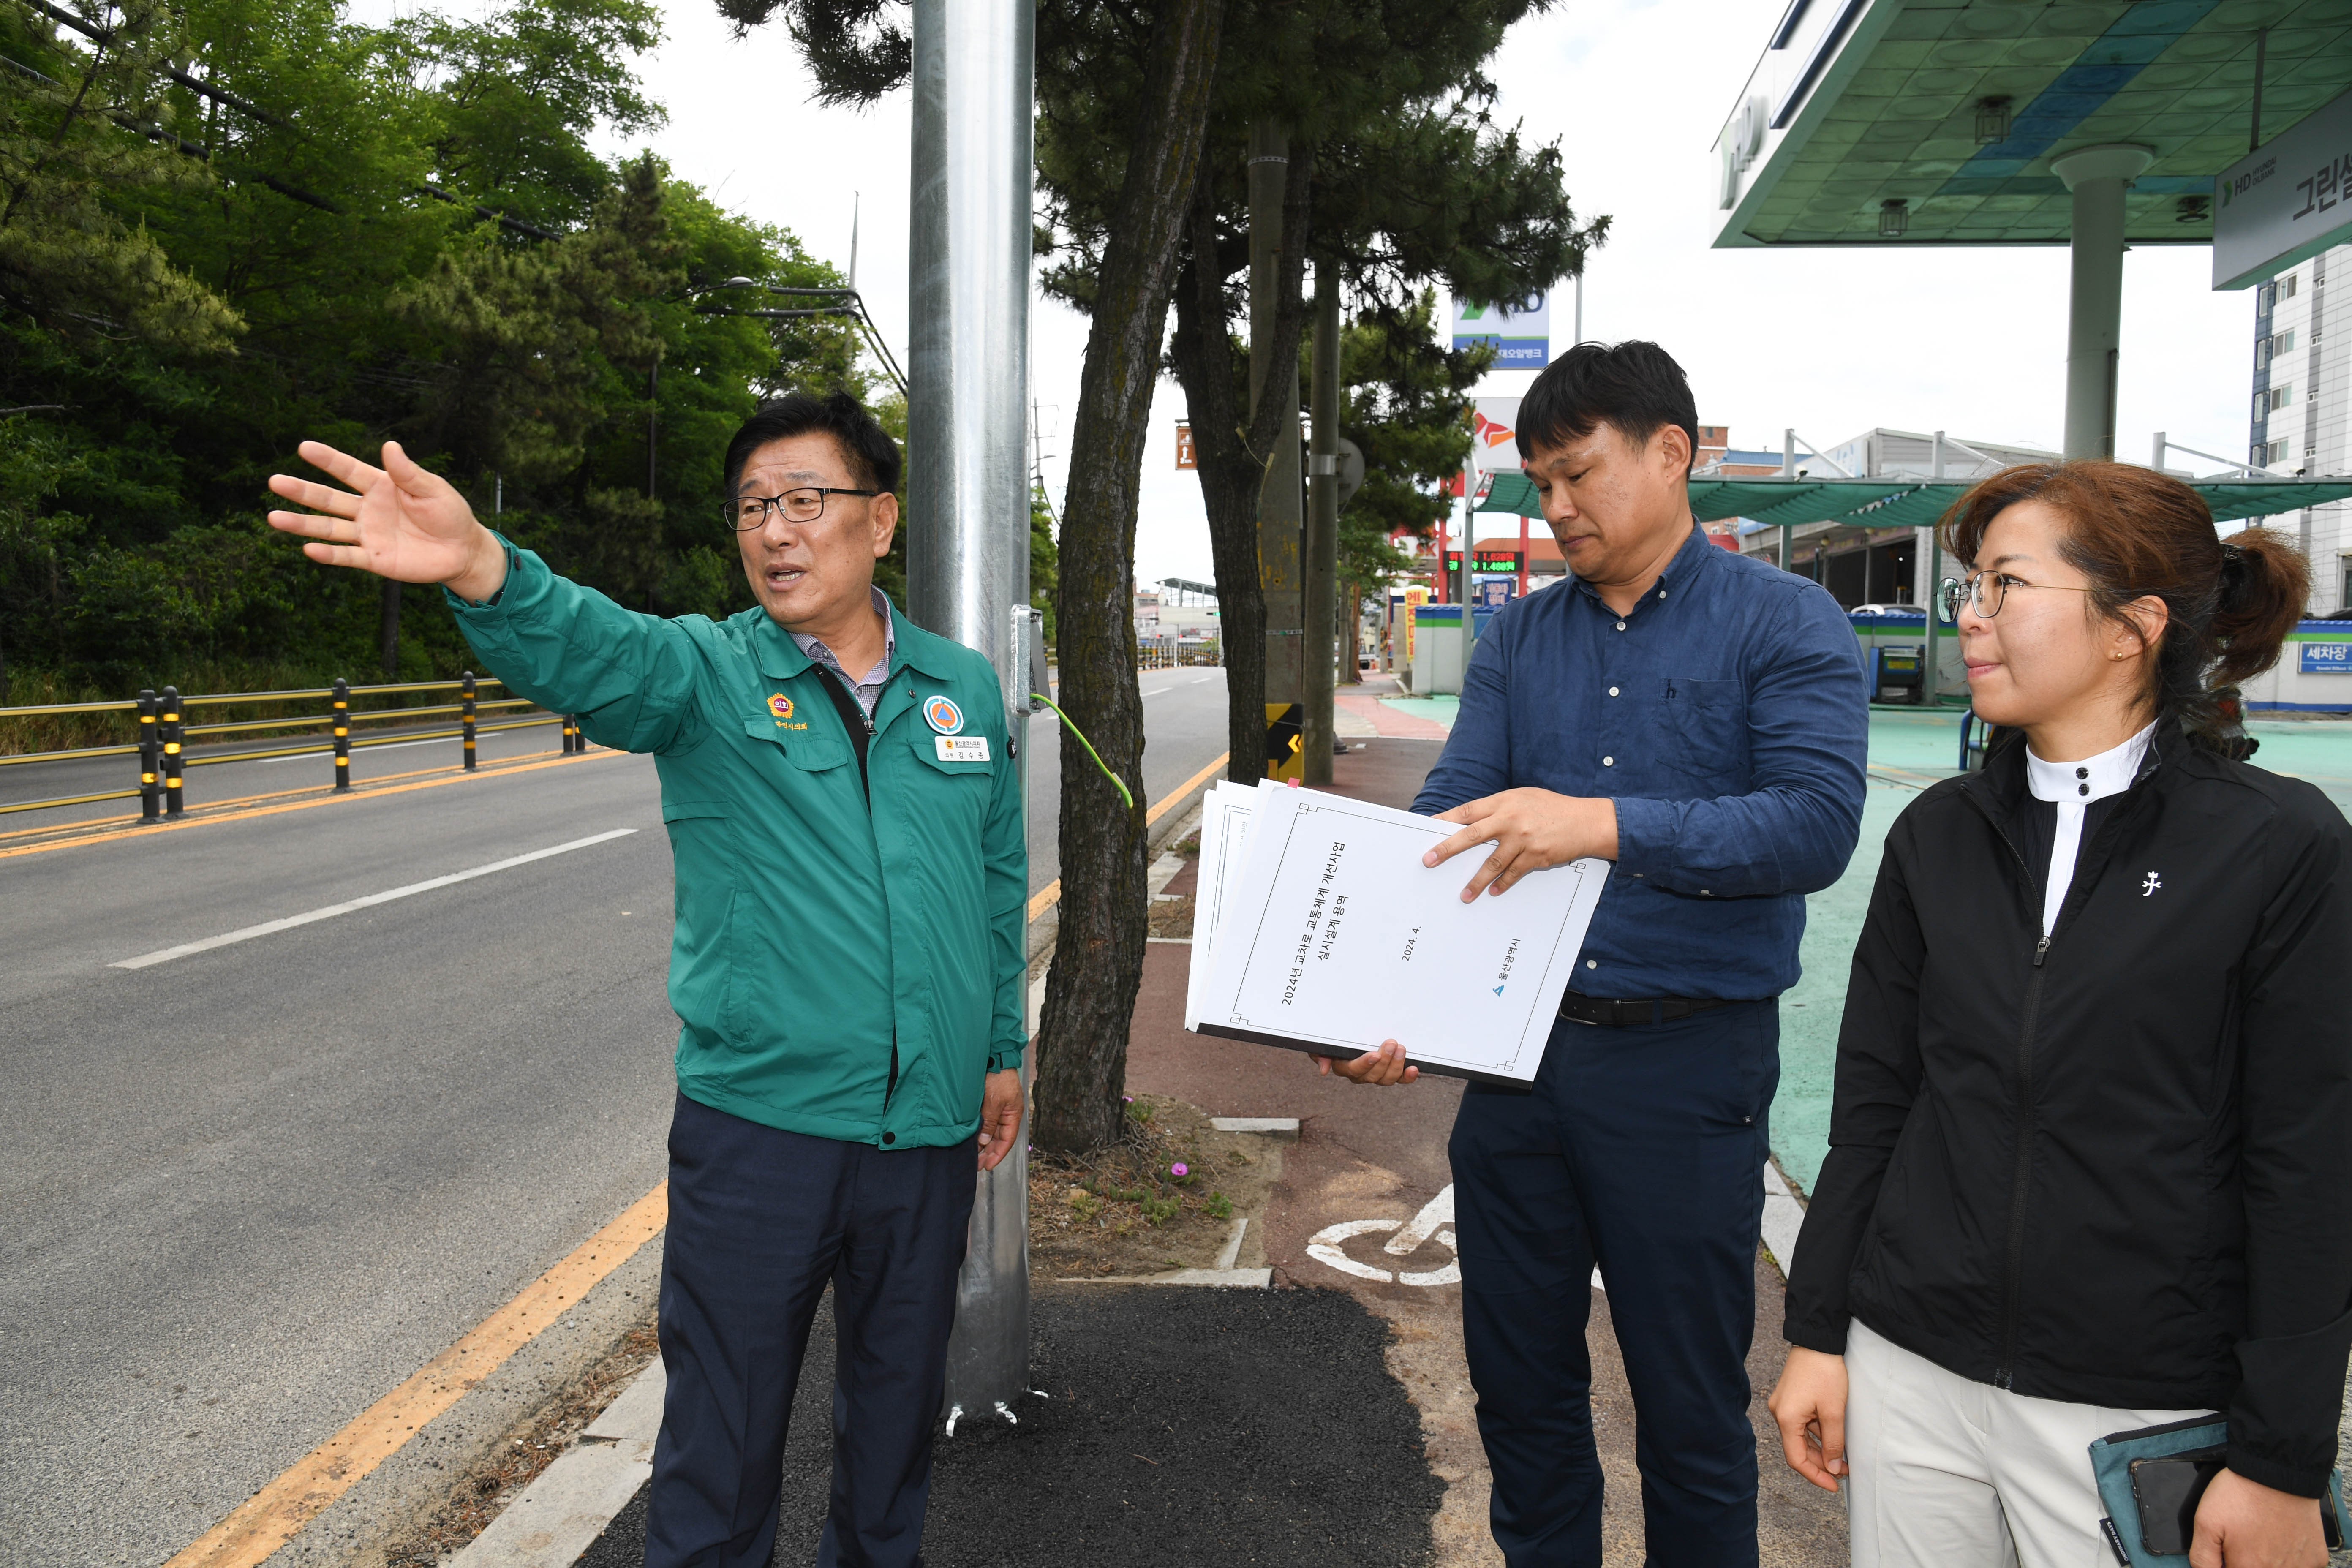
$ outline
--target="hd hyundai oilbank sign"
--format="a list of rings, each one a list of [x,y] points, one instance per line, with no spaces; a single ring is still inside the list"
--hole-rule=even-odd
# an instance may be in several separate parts
[[[2214,194],[2213,286],[2219,291],[2262,283],[2292,266],[2352,237],[2352,91],[2347,91],[2217,176]]]
[[[1456,299],[1453,304],[1453,345],[1456,352],[1489,344],[1497,349],[1494,370],[1540,370],[1549,364],[1549,307],[1548,292],[1538,291],[1516,300],[1489,304]]]

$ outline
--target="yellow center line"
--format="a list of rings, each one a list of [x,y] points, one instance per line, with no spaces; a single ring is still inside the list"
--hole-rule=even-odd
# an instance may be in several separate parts
[[[220,823],[241,821],[347,802],[356,802],[487,777],[502,776],[624,753],[602,748],[587,753],[551,757],[544,761],[480,769],[471,773],[452,769],[438,776],[402,784],[365,787],[344,794],[331,794],[275,805],[127,828],[85,837],[0,849],[0,858],[42,853],[68,847],[146,839],[153,836]]]
[[[425,1365],[249,1499],[203,1537],[168,1561],[164,1568],[253,1568],[281,1548],[315,1517],[398,1450],[427,1422],[455,1404],[663,1230],[667,1220],[666,1180]]]
[[[333,790],[332,784],[318,784],[203,803],[193,809],[208,816],[225,809],[255,802],[325,795]],[[78,827],[93,830],[135,825],[141,820],[135,814],[120,816],[91,819],[81,823],[56,824],[0,833],[0,840],[68,832]],[[453,764],[382,775],[356,783],[355,791],[363,792],[397,781],[451,772]],[[477,771],[485,772],[510,767],[515,763],[534,756],[551,754],[552,748],[520,754],[514,758],[482,763]]]
[[[1150,808],[1146,817],[1146,828],[1159,820],[1178,803],[1203,783],[1223,772],[1230,759],[1230,752],[1223,753],[1194,775]],[[1028,905],[1027,917],[1033,922],[1060,900],[1062,881],[1057,878],[1033,896]]]
[[[666,1180],[439,1355],[238,1507],[205,1535],[169,1560],[163,1568],[255,1568],[300,1532],[310,1521],[407,1443],[431,1419],[449,1408],[664,1228],[667,1217]],[[1230,753],[1223,754],[1147,811],[1149,826],[1224,767]],[[1058,879],[1031,900],[1032,919],[1060,896]],[[324,803],[302,801],[208,820],[266,815]],[[454,782],[444,777],[373,792],[384,794]],[[44,844],[0,855],[54,847]]]

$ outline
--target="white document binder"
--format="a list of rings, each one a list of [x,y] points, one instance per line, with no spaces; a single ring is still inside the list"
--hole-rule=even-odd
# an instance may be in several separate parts
[[[1457,829],[1430,818],[1329,795],[1267,784],[1255,791],[1222,784],[1205,804],[1187,1022],[1197,1032],[1348,1058],[1398,1038],[1422,1070],[1493,1082],[1532,1080],[1610,868],[1591,858],[1526,876],[1507,893],[1464,903],[1458,895],[1485,857],[1475,850],[1430,869],[1420,857]]]

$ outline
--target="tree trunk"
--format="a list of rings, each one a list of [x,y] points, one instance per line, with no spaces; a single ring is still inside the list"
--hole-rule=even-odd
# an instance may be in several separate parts
[[[1282,397],[1264,397],[1255,419],[1244,420],[1240,412],[1224,279],[1246,259],[1229,265],[1219,245],[1214,182],[1203,178],[1192,198],[1189,261],[1176,301],[1176,330],[1170,358],[1185,395],[1211,539],[1228,690],[1230,779],[1250,784],[1265,776],[1265,608],[1261,582],[1258,541],[1258,500],[1286,405]],[[1305,323],[1303,274],[1313,161],[1312,149],[1293,149],[1286,187],[1280,306],[1273,342],[1262,346],[1277,366],[1295,366]]]
[[[1162,10],[1147,47],[1145,125],[1139,127],[1101,262],[1076,418],[1059,551],[1056,621],[1063,706],[1136,797],[1126,810],[1068,728],[1063,730],[1059,825],[1063,888],[1055,955],[1048,976],[1038,1043],[1034,1143],[1053,1151],[1079,1152],[1112,1142],[1122,1132],[1126,1048],[1147,937],[1145,803],[1139,765],[1144,739],[1133,626],[1133,544],[1148,417],[1158,375],[1177,249],[1203,142],[1226,0],[1178,0]]]

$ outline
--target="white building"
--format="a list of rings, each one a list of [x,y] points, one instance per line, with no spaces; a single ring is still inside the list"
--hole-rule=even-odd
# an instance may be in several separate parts
[[[2352,386],[2347,386],[2347,361],[2340,345],[2352,327],[2352,245],[2328,250],[2253,289],[2255,310],[2249,462],[2281,477],[2334,475],[2352,469]],[[2336,502],[2266,519],[2271,527],[2294,531],[2313,565],[2313,588],[2308,614],[2324,615],[2352,607],[2352,502]]]
[[[1928,556],[1929,528],[1859,529],[1816,523],[1798,526],[1790,531],[1788,569],[1817,580],[1847,608],[1872,602],[1925,605],[1932,585],[1922,585],[1920,565]],[[1875,427],[1817,453],[1797,452],[1784,461],[1791,472],[1822,479],[1844,477],[1919,481],[1969,482],[2015,464],[2058,461],[2057,453],[2008,443],[1963,439],[1942,435]],[[1778,528],[1743,533],[1741,551],[1780,563],[1783,533]]]

